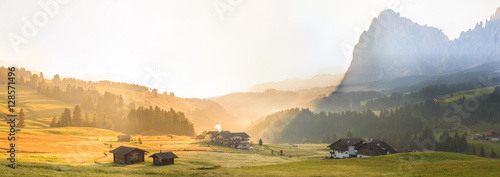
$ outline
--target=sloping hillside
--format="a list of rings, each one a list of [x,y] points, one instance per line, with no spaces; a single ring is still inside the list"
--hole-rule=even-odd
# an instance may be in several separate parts
[[[198,99],[184,99],[171,95],[154,93],[147,88],[139,85],[106,81],[93,82],[89,81],[84,81],[72,78],[61,78],[56,74],[51,80],[46,77],[40,72],[35,74],[20,67],[16,72],[17,76],[16,91],[16,106],[18,110],[23,108],[26,116],[27,128],[48,128],[54,116],[60,117],[65,108],[73,109],[78,104],[82,109],[82,114],[88,113],[91,117],[97,107],[99,96],[108,93],[112,93],[111,97],[119,97],[118,101],[123,101],[114,109],[108,109],[109,111],[116,112],[113,119],[124,119],[128,115],[128,111],[134,107],[153,107],[157,106],[162,109],[167,110],[171,109],[185,113],[190,120],[198,123],[194,124],[195,130],[199,133],[204,130],[212,130],[216,123],[226,123],[237,130],[245,127],[237,121],[233,120],[234,116],[230,115],[223,107],[212,101],[207,100],[201,101]],[[6,92],[0,92],[0,100],[4,100],[0,103],[0,113],[7,113],[7,97]],[[69,89],[73,91],[70,93],[65,93]],[[101,104],[100,111],[104,110]],[[92,106],[87,106],[89,102]]]

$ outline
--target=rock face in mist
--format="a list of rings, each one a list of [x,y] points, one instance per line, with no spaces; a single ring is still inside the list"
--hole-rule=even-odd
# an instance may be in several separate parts
[[[380,13],[378,17],[373,20],[368,31],[363,32],[358,43],[355,47],[353,53],[353,59],[342,84],[347,84],[367,82],[388,79],[392,79],[405,76],[418,75],[431,75],[451,71],[460,70],[491,62],[500,61],[500,8],[498,8],[496,13],[488,20],[484,24],[481,22],[472,30],[462,33],[458,39],[451,40],[439,29],[431,27],[419,25],[391,10],[385,10]]]

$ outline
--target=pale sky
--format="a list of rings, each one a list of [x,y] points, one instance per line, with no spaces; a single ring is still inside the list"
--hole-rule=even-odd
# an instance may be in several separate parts
[[[351,60],[352,50],[362,31],[367,29],[373,17],[385,9],[392,9],[419,24],[431,26],[441,29],[451,39],[457,38],[461,32],[474,27],[476,23],[488,19],[500,5],[498,0],[443,1],[429,0],[390,1],[376,0],[323,1],[301,0],[172,0],[168,1],[152,0],[75,0],[67,1],[41,0],[0,0],[0,53],[1,65],[15,65],[42,72],[51,77],[57,73],[64,76],[98,80],[104,79],[139,84],[157,88],[161,91],[173,91],[179,97],[199,97],[204,98],[242,91],[248,91],[251,86],[256,84],[293,78],[307,78],[319,73],[337,74],[345,72]],[[48,9],[40,4],[49,3]]]

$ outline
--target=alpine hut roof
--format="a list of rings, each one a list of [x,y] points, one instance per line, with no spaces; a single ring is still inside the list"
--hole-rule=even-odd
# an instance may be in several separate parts
[[[353,146],[361,142],[362,142],[364,141],[360,138],[343,138],[345,139],[340,139],[337,141],[328,146],[329,147],[330,147],[339,142],[342,141],[349,146]]]
[[[383,141],[377,141],[379,142],[374,142],[364,143],[363,145],[359,146],[359,148],[363,146],[368,146],[376,152],[380,154],[388,154],[388,151],[390,154],[397,153],[397,151],[385,142]]]
[[[161,153],[156,153],[148,157],[158,156],[161,159],[167,159],[178,158],[174,153],[170,152],[165,152]]]
[[[131,136],[129,135],[118,135],[118,138],[131,138]]]
[[[111,151],[108,152],[113,153],[123,155],[127,154],[135,150],[139,150],[145,152],[149,152],[138,148],[123,146],[121,146]]]

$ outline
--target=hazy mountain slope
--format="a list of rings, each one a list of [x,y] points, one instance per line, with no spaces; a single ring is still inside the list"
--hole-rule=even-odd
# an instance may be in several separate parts
[[[311,101],[328,95],[337,89],[337,86],[343,77],[343,74],[333,75],[324,74],[322,75],[317,75],[309,79],[291,79],[283,81],[259,84],[252,87],[253,92],[247,92],[233,93],[226,95],[210,98],[224,107],[231,114],[238,118],[235,122],[240,122],[247,126],[253,121],[277,111],[290,108],[300,107],[306,108],[311,106]]]
[[[121,119],[126,120],[131,108],[157,106],[162,109],[167,110],[173,109],[184,113],[194,124],[195,131],[199,133],[204,130],[212,130],[215,122],[223,124],[227,122],[232,128],[239,129],[243,129],[246,125],[241,124],[231,115],[221,106],[217,103],[209,100],[191,99],[180,98],[173,95],[160,94],[156,94],[148,90],[148,88],[140,85],[107,81],[85,81],[73,78],[60,78],[57,74],[55,79],[45,77],[44,82],[46,86],[47,90],[41,94],[38,89],[34,89],[32,85],[17,83],[19,89],[15,91],[20,94],[16,95],[19,102],[19,108],[24,108],[27,119],[28,127],[45,128],[50,124],[53,116],[59,117],[65,108],[72,110],[77,105],[81,105],[83,113],[88,112],[91,116],[94,111],[99,111],[92,108],[88,110],[82,107],[83,101],[69,100],[62,100],[62,97],[58,97],[53,94],[53,90],[56,86],[60,88],[64,91],[70,86],[73,88],[81,88],[81,94],[86,91],[101,95],[108,92],[118,96],[123,99],[123,104],[116,110],[116,119]],[[30,81],[35,77],[42,76],[41,71],[34,77],[33,72],[25,70],[24,68],[19,68],[16,72],[16,76],[23,80]],[[97,100],[92,100],[93,106],[97,106]],[[3,108],[0,112],[7,112]]]
[[[200,133],[204,130],[210,131],[214,129],[215,124],[221,124],[222,128],[229,131],[241,131],[247,126],[247,122],[243,121],[237,117],[231,114],[222,106],[216,102],[211,100],[206,99],[188,98],[190,99],[183,99],[194,104],[196,108],[192,110],[186,112],[186,115],[193,118],[192,121],[196,131]]]
[[[447,70],[459,70],[464,68],[468,68],[491,62],[500,60],[500,6],[494,15],[488,20],[485,23],[481,22],[476,25],[474,29],[470,29],[466,32],[462,32],[459,38],[451,42],[444,65]]]
[[[209,100],[205,100],[188,98],[180,98],[172,95],[160,94],[156,96],[151,92],[145,91],[136,91],[128,89],[115,88],[107,86],[97,86],[96,88],[101,92],[106,91],[117,94],[122,94],[126,104],[133,103],[137,106],[158,106],[163,109],[167,110],[171,108],[178,111],[184,112],[188,118],[192,121],[196,132],[199,133],[204,130],[213,130],[214,124],[219,123],[225,125],[230,125],[225,128],[230,128],[235,130],[242,129],[247,125],[237,121],[237,118],[227,112],[226,109],[217,103]]]
[[[330,75],[332,74],[320,74],[307,79],[297,79],[299,78],[285,80],[276,82],[271,82],[259,84],[255,85],[251,87],[251,91],[256,92],[262,92],[269,89],[273,89],[287,91],[296,91],[309,89],[317,87],[321,87],[334,86],[338,85],[342,81],[344,74]]]
[[[358,43],[354,48],[353,59],[344,79],[342,84],[349,84],[391,79],[407,76],[418,75],[432,75],[451,71],[460,70],[500,60],[500,19],[499,21],[500,7],[494,16],[483,25],[482,21],[474,29],[463,33],[458,39],[450,41],[446,35],[439,29],[431,27],[419,25],[391,10],[385,10],[380,13],[378,17],[374,19],[368,31],[363,32]]]
[[[319,94],[310,93],[308,94],[304,94],[308,92],[304,92],[280,91],[274,90],[267,90],[264,92],[250,92],[234,93],[222,96],[212,98],[210,99],[218,103],[228,110],[229,113],[246,122],[248,126],[251,122],[269,114],[285,109],[297,107],[308,107],[308,103],[313,100],[319,97]],[[321,97],[327,96],[320,93]]]

